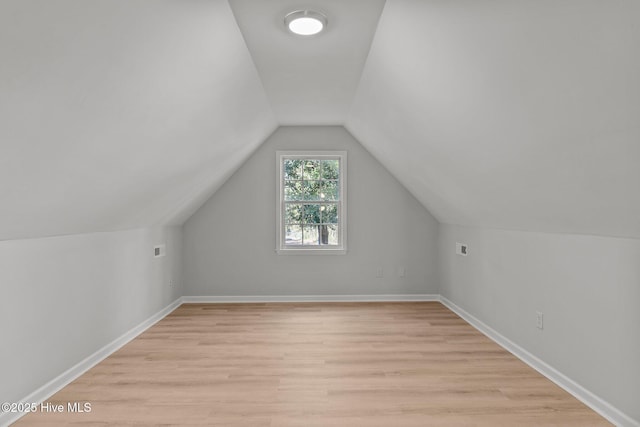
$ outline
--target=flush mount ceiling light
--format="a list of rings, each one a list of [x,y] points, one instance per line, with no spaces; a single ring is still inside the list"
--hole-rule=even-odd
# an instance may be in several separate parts
[[[290,13],[285,16],[285,25],[288,30],[297,35],[308,36],[314,35],[320,33],[327,26],[327,20],[326,16],[318,12],[307,10],[299,10]]]

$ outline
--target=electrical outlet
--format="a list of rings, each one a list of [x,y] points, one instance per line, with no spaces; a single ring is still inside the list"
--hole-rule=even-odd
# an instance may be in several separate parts
[[[174,284],[172,279],[170,279],[169,282],[169,287],[173,288],[173,286]]]
[[[404,266],[400,266],[397,271],[398,273],[398,277],[402,278],[405,277],[405,268]]]
[[[384,272],[382,267],[378,267],[376,271],[376,276],[377,278],[381,278],[384,277]]]
[[[536,327],[541,330],[543,329],[543,313],[539,311],[537,311],[536,314]]]

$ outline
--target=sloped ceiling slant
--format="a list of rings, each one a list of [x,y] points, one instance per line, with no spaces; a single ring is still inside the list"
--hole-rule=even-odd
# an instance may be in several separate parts
[[[230,4],[261,78],[280,125],[342,125],[345,121],[363,69],[380,14],[384,6],[384,0],[314,0],[303,2],[288,0],[230,0]],[[284,28],[285,14],[303,8],[320,11],[328,15],[328,25],[321,35],[309,37],[294,36]]]
[[[82,1],[7,0],[0,3],[0,204],[0,240],[132,228],[180,220],[184,212],[192,211],[206,194],[217,187],[276,127],[275,117],[227,1],[112,0]]]
[[[632,237],[640,237],[640,44],[640,3],[629,1],[602,2],[591,0],[549,1],[435,1],[387,0],[346,126],[441,222],[488,227]]]

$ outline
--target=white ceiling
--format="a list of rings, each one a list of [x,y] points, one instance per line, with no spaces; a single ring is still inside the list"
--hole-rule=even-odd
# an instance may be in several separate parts
[[[450,0],[446,1],[388,0],[379,25],[346,127],[442,222],[500,228],[640,237],[640,12],[640,2],[623,0],[608,1],[590,0]]]
[[[441,222],[502,228],[640,237],[640,2],[632,0],[391,0],[272,0],[172,0],[3,0],[0,4],[0,240],[181,223],[199,207],[278,125],[342,124],[348,128]],[[330,17],[327,33],[305,40],[286,33],[283,23],[284,14],[298,8],[320,9]]]
[[[277,126],[255,68],[226,0],[89,0],[2,0],[0,10],[0,239],[6,239],[121,229],[178,222],[199,206]]]
[[[271,0],[230,0],[230,4],[255,63],[272,106],[281,125],[301,125],[344,124],[351,105],[380,15],[384,5],[384,0]],[[284,18],[287,13],[303,9],[310,9],[325,13],[328,18],[327,29],[319,35],[311,37],[294,36],[285,29]]]

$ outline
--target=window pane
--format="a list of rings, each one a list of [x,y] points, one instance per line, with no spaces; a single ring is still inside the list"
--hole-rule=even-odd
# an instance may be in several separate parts
[[[304,200],[311,200],[315,201],[317,200],[321,200],[321,195],[322,181],[303,181],[304,191]]]
[[[302,205],[296,204],[285,204],[285,224],[293,224],[297,223],[298,224],[302,223],[302,211],[303,213]]]
[[[303,224],[320,224],[320,205],[304,205],[303,220]]]
[[[303,181],[285,181],[285,191],[284,196],[286,201],[294,201],[303,199]]]
[[[346,157],[346,153],[338,151],[324,151],[315,156],[312,152],[281,152],[281,173],[279,206],[283,210],[277,214],[280,220],[279,227],[282,233],[277,241],[280,249],[290,248],[294,253],[312,249],[319,250],[329,249],[329,253],[335,253],[330,249],[344,249],[343,244],[346,240],[342,222],[346,220],[340,210],[347,207],[343,198],[341,185],[343,181],[343,168],[347,165],[341,163]]]
[[[299,225],[287,225],[285,228],[285,245],[302,245],[302,227]]]
[[[321,194],[321,200],[327,200],[334,201],[339,199],[339,190],[338,181],[324,181]]]
[[[317,160],[304,160],[303,175],[304,180],[317,180],[321,178],[321,161]]]
[[[322,178],[328,180],[339,179],[339,160],[322,160]]]
[[[302,165],[304,161],[299,159],[284,159],[284,180],[291,180],[302,179]]]
[[[336,225],[326,225],[328,236],[328,244],[331,245],[338,245],[338,226]]]
[[[323,224],[318,227],[318,236],[320,245],[334,245],[338,243],[331,243],[333,242],[337,242],[337,238],[335,235],[336,233],[334,225]],[[331,236],[333,232],[334,236]]]
[[[304,232],[303,236],[304,236],[303,244],[306,245],[318,245],[318,226],[304,226],[303,228]]]
[[[323,223],[338,224],[338,208],[337,204],[328,204],[322,206],[322,219],[321,217]]]

